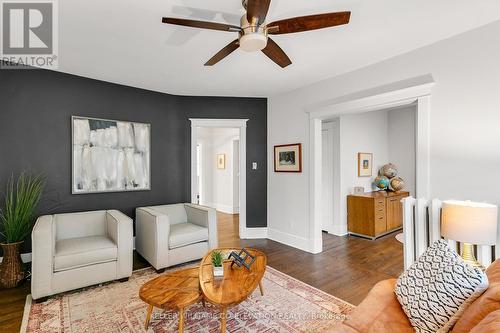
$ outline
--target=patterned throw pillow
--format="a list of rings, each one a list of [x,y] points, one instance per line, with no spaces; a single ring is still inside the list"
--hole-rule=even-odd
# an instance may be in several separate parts
[[[445,240],[438,240],[398,278],[395,290],[398,300],[417,333],[442,332],[448,332],[468,306],[488,288],[488,277],[479,269],[466,264],[456,252],[450,248]]]

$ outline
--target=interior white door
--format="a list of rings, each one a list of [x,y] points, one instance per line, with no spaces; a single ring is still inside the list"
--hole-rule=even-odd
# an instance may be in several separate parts
[[[332,233],[333,224],[334,208],[333,188],[334,172],[333,168],[334,154],[334,123],[323,123],[322,126],[322,211],[322,230]]]

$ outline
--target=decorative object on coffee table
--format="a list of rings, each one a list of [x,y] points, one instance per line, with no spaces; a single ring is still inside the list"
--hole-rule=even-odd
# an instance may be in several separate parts
[[[255,289],[259,286],[262,297],[263,295],[263,288],[261,282],[266,269],[267,259],[264,253],[255,249],[249,248],[245,250],[255,258],[254,262],[249,269],[232,269],[228,267],[232,264],[232,260],[225,260],[223,265],[226,265],[225,274],[221,281],[215,281],[212,275],[212,268],[211,259],[213,251],[221,251],[225,256],[233,252],[240,252],[242,249],[228,248],[210,250],[201,261],[199,271],[200,287],[206,300],[215,305],[221,307],[221,332],[226,332],[226,325],[227,309],[236,305],[247,299]]]
[[[235,263],[238,267],[244,266],[246,269],[250,270],[250,266],[254,263],[256,257],[251,255],[244,247],[239,253],[235,252],[231,252],[228,259],[233,259],[233,262],[231,263],[231,267],[232,269]]]
[[[474,245],[496,245],[498,223],[497,216],[497,206],[492,204],[463,201],[448,200],[442,202],[441,235],[445,238],[457,241],[461,243],[461,256],[466,263],[474,267],[478,267],[484,270],[484,268],[476,259],[474,253]]]
[[[213,276],[216,277],[223,277],[224,275],[223,258],[223,254],[219,251],[213,251],[211,257],[212,264],[213,268]]]
[[[145,324],[145,329],[148,329],[149,324],[154,307],[164,309],[179,310],[179,322],[178,331],[183,333],[184,325],[184,309],[188,306],[203,300],[199,282],[199,268],[195,267],[176,271],[162,275],[146,283],[140,288],[139,297],[148,304],[147,314]]]
[[[3,260],[0,266],[0,287],[5,288],[12,288],[18,286],[25,276],[24,269],[20,254],[20,248],[25,239],[30,235],[35,217],[35,210],[42,194],[45,181],[45,177],[41,175],[33,175],[23,172],[19,176],[16,182],[13,175],[8,182],[4,206],[0,211],[0,218],[2,226],[2,231],[1,233],[4,238],[4,242],[0,244],[3,251]]]

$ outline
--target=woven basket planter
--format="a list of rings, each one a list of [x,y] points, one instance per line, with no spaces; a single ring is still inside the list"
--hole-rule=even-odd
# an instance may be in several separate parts
[[[3,252],[3,260],[0,266],[0,288],[12,288],[17,286],[24,280],[25,274],[23,263],[21,259],[20,252],[20,247],[23,242],[17,242],[8,244],[2,243],[1,245]]]

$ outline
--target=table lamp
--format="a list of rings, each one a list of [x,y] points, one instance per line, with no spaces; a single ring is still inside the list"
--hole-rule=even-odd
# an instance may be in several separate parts
[[[498,224],[497,217],[497,205],[467,201],[460,201],[450,200],[442,202],[441,231],[441,235],[445,238],[461,242],[462,243],[461,256],[465,262],[473,266],[484,269],[480,263],[475,259],[473,244],[480,245],[495,245],[497,238],[497,228]]]

